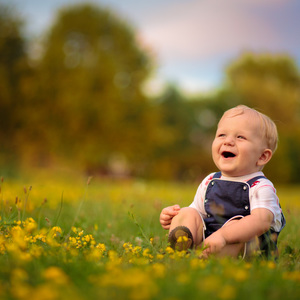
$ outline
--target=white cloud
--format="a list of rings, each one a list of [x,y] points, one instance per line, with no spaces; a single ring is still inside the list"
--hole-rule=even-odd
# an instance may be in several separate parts
[[[287,2],[283,0],[267,0],[263,1],[255,0],[247,0],[243,1],[233,0],[222,1],[212,0],[207,0],[199,1],[195,0],[186,2],[177,2],[172,6],[166,6],[162,9],[157,11],[155,15],[149,16],[145,19],[145,23],[141,25],[141,33],[146,42],[156,49],[160,54],[161,58],[170,60],[184,58],[184,59],[207,58],[220,54],[236,52],[241,49],[252,48],[256,49],[261,48],[267,50],[280,45],[281,37],[276,30],[276,24],[270,24],[265,16],[265,12],[257,14],[257,12],[260,8],[269,9],[269,13],[277,9]]]

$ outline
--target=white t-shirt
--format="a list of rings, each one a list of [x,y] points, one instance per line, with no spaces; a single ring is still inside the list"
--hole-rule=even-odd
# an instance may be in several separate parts
[[[251,185],[249,192],[250,211],[257,208],[265,208],[271,211],[273,215],[273,220],[271,224],[271,228],[275,231],[279,233],[282,228],[281,219],[281,209],[279,205],[279,200],[276,194],[276,191],[271,181],[265,178],[260,178]],[[215,173],[211,173],[202,181],[197,190],[194,200],[190,206],[190,207],[194,208],[201,214],[203,218],[207,218],[207,214],[205,210],[204,203],[205,196],[208,184],[212,179]],[[264,176],[263,172],[257,172],[251,174],[239,177],[229,177],[221,176],[220,179],[223,180],[235,181],[242,182],[246,182],[255,177],[260,176]]]

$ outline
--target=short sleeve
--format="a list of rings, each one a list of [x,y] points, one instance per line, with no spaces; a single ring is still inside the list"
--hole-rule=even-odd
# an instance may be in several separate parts
[[[272,183],[266,179],[262,179],[256,187],[252,190],[251,188],[250,203],[251,210],[258,208],[263,208],[267,209],[271,211],[273,215],[273,221],[271,225],[271,228],[278,232],[281,230],[281,209],[279,204],[279,200],[277,196],[276,191]]]

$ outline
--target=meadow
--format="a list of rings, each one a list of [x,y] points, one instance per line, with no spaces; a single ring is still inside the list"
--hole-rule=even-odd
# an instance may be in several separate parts
[[[0,211],[0,299],[43,299],[47,300],[66,299],[80,300],[85,299],[173,299],[273,299],[300,299],[300,221],[298,216],[300,211],[300,186],[280,186],[276,188],[288,223],[279,237],[279,256],[277,260],[264,260],[258,256],[249,261],[240,259],[216,258],[202,259],[200,251],[182,252],[174,251],[167,245],[167,232],[160,227],[159,216],[161,209],[166,206],[177,203],[183,206],[192,202],[198,183],[154,182],[135,179],[117,180],[90,178],[68,174],[62,175],[42,173],[37,176],[31,176],[15,178],[1,178]]]

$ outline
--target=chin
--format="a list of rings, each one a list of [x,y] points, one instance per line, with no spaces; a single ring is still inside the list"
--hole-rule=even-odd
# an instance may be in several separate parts
[[[223,175],[229,177],[235,177],[242,176],[237,172],[228,170],[222,169],[220,169],[222,174]]]

